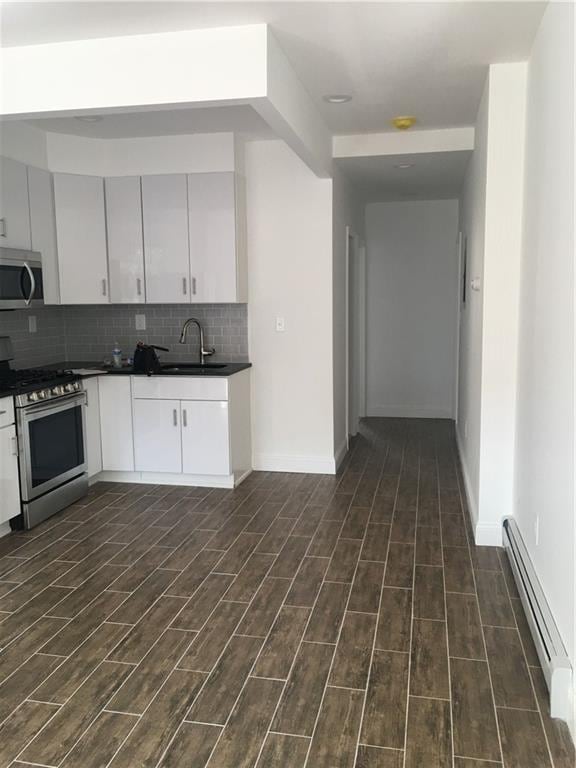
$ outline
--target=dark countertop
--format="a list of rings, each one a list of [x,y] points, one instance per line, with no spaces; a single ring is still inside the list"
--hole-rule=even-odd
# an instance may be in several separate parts
[[[223,362],[215,364],[223,367],[212,368],[209,363],[203,368],[182,368],[177,366],[187,365],[181,361],[161,361],[161,366],[176,366],[176,370],[164,370],[160,373],[151,375],[162,376],[172,376],[176,375],[183,376],[227,377],[251,367],[252,363],[246,362],[227,363]],[[132,366],[125,366],[120,369],[115,368],[93,361],[68,361],[42,366],[47,369],[94,369],[99,372],[104,371],[111,375],[147,375],[142,373],[134,373]],[[92,375],[103,375],[100,373],[83,374],[81,378],[88,378]]]

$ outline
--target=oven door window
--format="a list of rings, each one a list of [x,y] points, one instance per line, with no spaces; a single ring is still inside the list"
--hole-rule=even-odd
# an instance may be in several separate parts
[[[30,462],[31,486],[35,488],[84,464],[82,405],[74,407],[41,417],[29,422]]]

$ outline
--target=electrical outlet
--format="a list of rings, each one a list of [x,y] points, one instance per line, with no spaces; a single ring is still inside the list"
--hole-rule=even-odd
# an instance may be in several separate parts
[[[145,314],[136,314],[135,317],[135,329],[141,331],[146,330],[146,318]]]
[[[283,317],[277,317],[276,320],[276,332],[284,332],[285,330],[285,321]]]
[[[539,544],[539,537],[540,519],[538,515],[535,522],[535,529],[534,527],[535,533],[535,543],[537,547]]]
[[[31,315],[33,316],[28,316],[28,322],[29,332],[32,333],[36,333],[37,331],[37,320],[36,316]]]

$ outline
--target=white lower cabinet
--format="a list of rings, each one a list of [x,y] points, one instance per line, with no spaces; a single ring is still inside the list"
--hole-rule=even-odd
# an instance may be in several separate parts
[[[182,473],[182,444],[180,412],[180,402],[176,400],[144,399],[134,399],[133,404],[134,444],[135,470],[145,472],[159,472]]]
[[[90,478],[96,475],[102,471],[102,453],[101,436],[100,413],[99,390],[99,379],[96,377],[86,379],[83,383],[87,398],[86,413],[86,455],[88,476]]]
[[[229,377],[143,376],[103,376],[99,377],[102,454],[102,471],[112,480],[232,487],[246,477],[251,469],[250,372],[246,370]]]
[[[227,475],[231,474],[230,453],[230,436],[228,406],[228,402],[214,401],[184,401],[180,402],[182,429],[182,462],[183,472],[188,474]]]
[[[5,398],[0,401],[0,524],[5,522],[20,514],[20,501],[17,441],[14,420],[13,398]]]
[[[134,448],[132,414],[131,377],[109,375],[99,377],[99,400],[101,429],[102,467],[103,471],[113,471],[130,472],[134,471]]]

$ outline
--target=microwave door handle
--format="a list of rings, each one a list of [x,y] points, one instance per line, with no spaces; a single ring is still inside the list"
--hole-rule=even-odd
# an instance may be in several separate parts
[[[25,269],[28,273],[30,280],[31,286],[29,296],[26,298],[25,296],[25,302],[26,306],[29,306],[34,296],[36,289],[36,284],[34,274],[28,263],[24,262],[23,266],[23,270]]]

